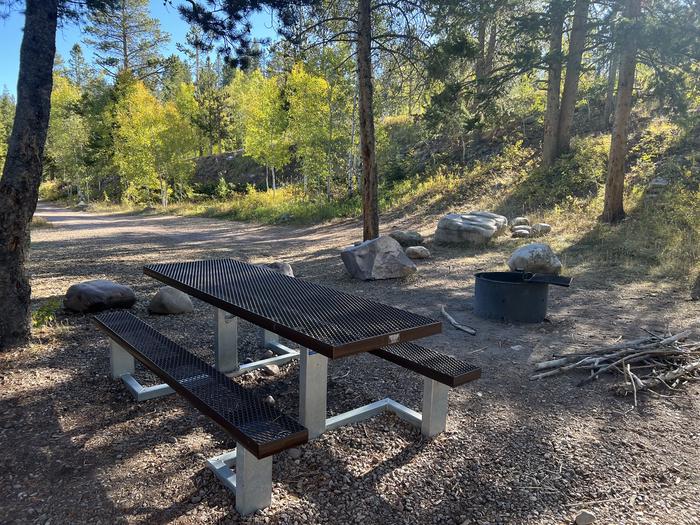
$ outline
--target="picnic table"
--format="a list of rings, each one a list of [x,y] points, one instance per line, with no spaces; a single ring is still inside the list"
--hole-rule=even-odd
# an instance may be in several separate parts
[[[366,419],[387,410],[421,428],[423,435],[432,436],[445,430],[449,389],[480,377],[480,369],[468,363],[415,344],[414,340],[441,332],[442,324],[433,319],[300,279],[287,276],[267,268],[232,259],[209,260],[145,265],[144,273],[215,307],[216,333],[213,369],[130,314],[97,317],[97,322],[112,339],[112,374],[122,379],[139,401],[178,392],[233,435],[237,443],[237,449],[208,460],[208,466],[223,483],[236,494],[236,507],[242,514],[269,505],[271,492],[271,464],[267,456],[343,425]],[[347,358],[365,352],[417,372],[425,378],[422,413],[387,398],[327,418],[327,368],[329,359]],[[270,412],[227,379],[272,363],[280,364],[296,358],[300,360],[299,428],[285,415]],[[264,344],[278,355],[251,363],[239,364],[237,344],[238,317],[264,329]],[[133,376],[134,357],[166,382],[161,385],[143,388]],[[299,345],[302,349],[296,350],[280,343],[280,336]],[[240,416],[240,406],[248,406],[245,417]]]

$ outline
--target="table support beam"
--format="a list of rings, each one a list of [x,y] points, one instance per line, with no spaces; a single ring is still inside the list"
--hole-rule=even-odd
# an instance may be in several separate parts
[[[304,347],[300,353],[300,423],[308,429],[310,440],[319,436],[326,430],[327,388],[327,372],[328,358]]]
[[[429,378],[425,376],[422,408],[423,414],[421,426],[421,433],[427,437],[432,437],[444,431],[446,427],[446,423],[448,408],[448,396],[450,388],[446,385]]]
[[[218,308],[216,308],[216,330],[217,334],[215,344],[215,368],[223,373],[233,372],[239,369],[237,341],[238,327],[238,317]]]
[[[244,447],[237,443],[236,449],[207,460],[207,466],[227,489],[234,493],[236,510],[242,515],[247,515],[270,505],[272,490],[272,456],[258,459]]]

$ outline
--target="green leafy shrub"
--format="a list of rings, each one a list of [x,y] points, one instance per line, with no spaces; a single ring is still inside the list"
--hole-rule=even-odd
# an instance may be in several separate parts
[[[41,328],[45,326],[50,326],[56,322],[56,316],[58,312],[62,307],[62,302],[60,297],[53,297],[48,299],[32,313],[32,323],[34,328]]]

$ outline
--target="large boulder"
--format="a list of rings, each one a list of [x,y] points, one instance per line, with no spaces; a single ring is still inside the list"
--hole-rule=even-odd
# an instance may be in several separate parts
[[[262,266],[272,270],[290,277],[294,277],[294,273],[292,268],[290,264],[283,262],[276,261],[272,263],[262,265]]]
[[[539,243],[533,243],[521,247],[514,251],[508,261],[508,265],[511,271],[522,271],[534,273],[559,274],[562,269],[562,263],[553,251],[547,244]]]
[[[135,304],[136,298],[134,291],[130,287],[108,280],[90,280],[70,286],[66,293],[63,303],[65,308],[78,312],[94,312],[107,309],[124,308],[129,308]]]
[[[169,286],[166,286],[159,289],[155,295],[151,300],[148,308],[151,313],[158,314],[176,314],[189,313],[193,311],[193,304],[190,298],[186,293]]]
[[[423,236],[419,232],[413,231],[406,231],[398,230],[390,233],[389,236],[393,238],[397,241],[404,247],[416,246],[421,245],[423,241]]]
[[[506,218],[493,213],[480,211],[466,214],[451,213],[442,217],[438,223],[434,239],[437,244],[465,244],[482,245],[488,243],[492,237],[499,235],[505,231],[508,223]]]
[[[382,236],[376,239],[366,241],[358,245],[345,248],[341,253],[341,257],[348,272],[352,277],[363,280],[371,280],[401,278],[413,274],[416,270],[416,266],[406,255],[398,241],[388,236]]]

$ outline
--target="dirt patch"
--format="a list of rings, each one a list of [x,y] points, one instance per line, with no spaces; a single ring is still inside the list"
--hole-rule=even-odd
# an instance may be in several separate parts
[[[214,220],[155,216],[101,215],[69,211],[42,205],[37,213],[53,222],[54,228],[34,230],[30,263],[35,310],[79,280],[108,277],[133,287],[139,299],[133,313],[210,361],[214,334],[213,308],[195,299],[195,313],[167,318],[149,315],[145,308],[160,284],[142,274],[143,264],[229,256],[255,263],[281,260],[291,263],[297,276],[439,319],[441,304],[458,320],[478,329],[475,338],[444,324],[444,333],[425,340],[428,346],[469,359],[483,367],[483,379],[451,393],[448,431],[433,440],[422,439],[416,430],[390,415],[334,431],[302,447],[300,460],[281,453],[273,463],[273,506],[245,520],[236,515],[233,498],[204,466],[204,459],[234,446],[226,434],[175,396],[136,405],[108,373],[108,344],[84,316],[60,312],[50,325],[37,330],[30,344],[0,355],[1,522],[72,523],[425,523],[569,523],[581,507],[594,510],[600,523],[700,523],[699,422],[700,390],[696,384],[660,397],[643,397],[640,408],[631,411],[631,399],[613,396],[607,379],[578,389],[579,376],[564,376],[538,382],[527,381],[533,362],[551,355],[614,342],[619,336],[640,337],[640,327],[676,330],[698,324],[698,304],[686,300],[687,292],[675,283],[627,279],[613,268],[587,268],[584,254],[567,262],[575,280],[571,290],[551,290],[549,322],[534,326],[514,326],[481,321],[470,313],[474,271],[502,268],[515,243],[507,239],[486,250],[463,250],[429,246],[434,258],[419,262],[419,274],[404,281],[365,283],[350,280],[344,272],[337,250],[357,239],[361,229],[352,221],[303,228],[269,227]],[[387,396],[419,409],[422,382],[416,376],[369,355],[330,362],[329,412],[333,414]],[[289,364],[274,379],[251,373],[242,380],[274,396],[283,411],[296,415],[298,402],[297,364]],[[239,333],[242,358],[262,355],[261,336],[256,328],[243,322]],[[391,225],[413,226],[430,235],[434,221],[394,218]]]

